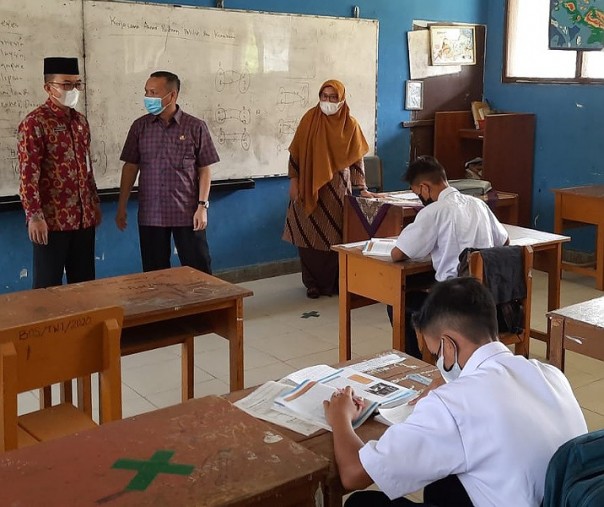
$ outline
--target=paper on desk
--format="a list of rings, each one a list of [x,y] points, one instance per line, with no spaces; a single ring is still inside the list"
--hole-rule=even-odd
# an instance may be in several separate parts
[[[389,193],[382,199],[387,201],[391,201],[411,206],[422,206],[421,200],[420,200],[418,195],[413,192],[409,191],[404,191],[402,192],[397,192]]]
[[[539,240],[534,238],[526,237],[524,237],[520,238],[511,239],[509,244],[516,246],[522,246],[531,245],[539,242]]]
[[[405,361],[405,357],[402,357],[396,354],[387,354],[385,355],[370,359],[365,361],[350,365],[349,367],[353,369],[361,372],[365,372]]]
[[[286,391],[291,390],[291,386],[280,382],[269,381],[258,388],[248,396],[234,403],[235,406],[256,418],[273,423],[304,435],[308,436],[322,429],[322,427],[300,419],[290,412],[277,411],[273,407],[275,398]]]
[[[414,405],[403,404],[390,408],[382,407],[378,408],[378,414],[374,419],[389,426],[400,423],[404,422],[409,416],[413,411]]]
[[[353,248],[357,247],[362,246],[364,247],[367,242],[366,240],[362,240],[364,241],[360,241],[351,243],[347,243],[339,245],[340,246],[348,248]]]
[[[386,196],[386,198],[399,200],[403,200],[416,201],[420,202],[419,196],[416,194],[412,192],[401,192],[399,193],[391,193]]]
[[[315,381],[319,381],[338,373],[341,370],[334,369],[334,368],[324,364],[320,364],[301,369],[292,373],[284,378],[284,380],[288,380],[293,382],[298,385],[307,380]]]

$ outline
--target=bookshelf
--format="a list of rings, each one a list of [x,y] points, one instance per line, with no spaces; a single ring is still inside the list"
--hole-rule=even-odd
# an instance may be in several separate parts
[[[526,113],[507,113],[486,115],[483,129],[475,129],[471,111],[449,111],[435,113],[434,136],[434,155],[444,166],[450,179],[465,178],[465,162],[480,156],[483,160],[483,179],[490,181],[495,190],[519,194],[519,226],[529,226],[531,222],[532,188],[534,148],[535,114]]]

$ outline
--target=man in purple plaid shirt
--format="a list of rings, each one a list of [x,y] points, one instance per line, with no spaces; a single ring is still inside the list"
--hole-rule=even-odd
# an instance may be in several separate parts
[[[211,273],[211,261],[206,236],[208,201],[211,181],[210,165],[220,161],[205,122],[186,113],[176,104],[181,84],[177,75],[164,71],[159,71],[151,74],[145,85],[145,106],[149,114],[139,118],[132,124],[120,157],[123,163],[116,223],[120,230],[127,228],[127,204],[130,193],[138,175],[139,203],[138,219],[141,256],[144,271],[170,268],[171,240],[173,236],[181,264]]]

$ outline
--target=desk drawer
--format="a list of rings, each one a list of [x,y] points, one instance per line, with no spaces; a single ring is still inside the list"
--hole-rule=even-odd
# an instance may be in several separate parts
[[[604,361],[604,329],[571,320],[566,320],[564,330],[564,349],[573,351],[578,353],[584,355]]]

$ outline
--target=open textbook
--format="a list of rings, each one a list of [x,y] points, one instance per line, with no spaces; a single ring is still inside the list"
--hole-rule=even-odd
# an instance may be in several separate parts
[[[324,415],[323,400],[330,400],[333,393],[343,389],[348,386],[352,387],[357,402],[363,405],[363,409],[353,424],[354,429],[359,426],[380,406],[392,406],[405,403],[417,396],[417,391],[403,387],[385,380],[372,376],[351,367],[336,369],[322,365],[306,372],[315,378],[307,378],[292,389],[276,397],[275,402],[275,409],[290,414],[295,414],[298,418],[326,429],[332,430]],[[300,372],[296,372],[294,378],[300,380]]]
[[[390,257],[392,249],[396,246],[396,239],[392,238],[373,238],[366,242],[362,252],[364,255],[384,257]]]
[[[320,364],[301,369],[290,374],[278,382],[268,382],[257,388],[251,394],[233,403],[240,409],[257,418],[276,424],[307,436],[312,434],[324,428],[330,429],[324,417],[323,410],[323,397],[316,396],[309,409],[302,413],[291,411],[275,402],[276,399],[292,392],[296,387],[309,381],[320,382],[327,380],[334,381],[333,377],[343,371],[324,364]],[[396,353],[388,353],[350,365],[348,369],[365,378],[372,381],[368,384],[362,383],[360,389],[355,388],[356,395],[365,397],[360,390],[373,386],[376,391],[378,383],[391,384],[375,377],[371,377],[364,372],[382,368],[404,362],[406,358]],[[395,385],[396,391],[390,394],[388,402],[394,405],[408,401],[414,398],[418,392]],[[366,408],[357,422],[357,426],[372,413],[376,405],[368,402]],[[324,394],[326,399],[330,398],[334,388],[333,386]],[[308,400],[309,396],[305,396],[302,401]],[[350,384],[344,380],[345,386]],[[315,416],[310,415],[311,411]]]

